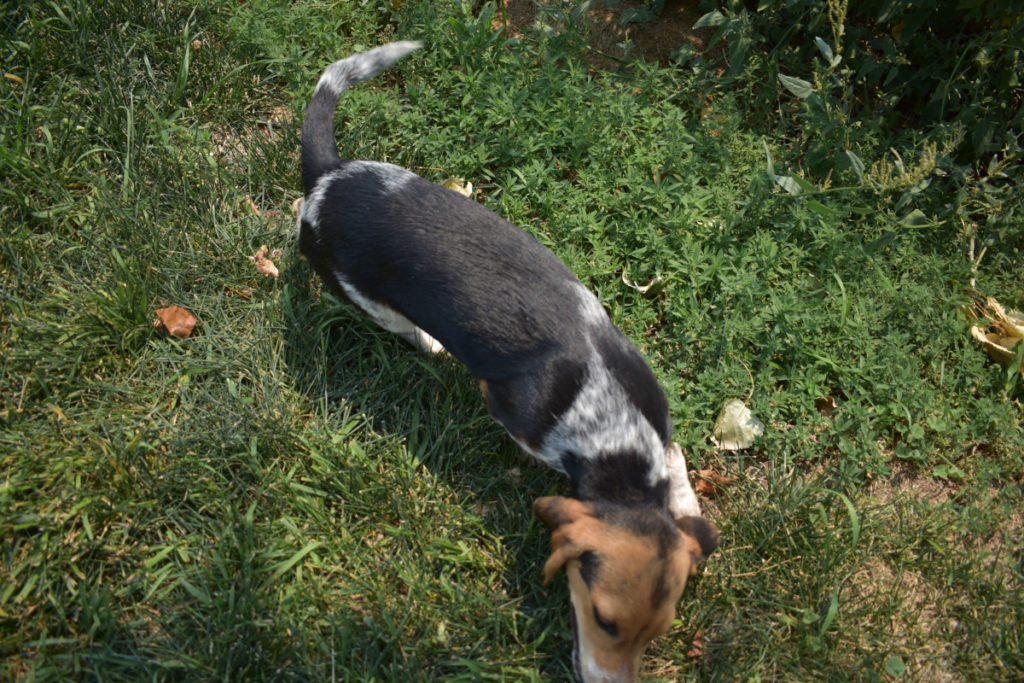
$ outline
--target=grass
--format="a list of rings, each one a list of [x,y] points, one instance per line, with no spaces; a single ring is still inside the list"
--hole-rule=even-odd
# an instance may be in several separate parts
[[[548,533],[528,514],[534,497],[567,491],[560,476],[518,463],[515,446],[489,418],[469,374],[448,359],[425,359],[344,304],[326,297],[292,245],[291,201],[300,196],[297,123],[322,68],[335,58],[391,38],[428,38],[429,47],[384,76],[343,96],[337,134],[345,154],[400,163],[439,183],[454,175],[473,181],[482,202],[530,231],[568,262],[647,356],[669,395],[677,436],[693,466],[739,477],[706,506],[723,535],[722,547],[684,594],[677,623],[647,653],[644,675],[663,680],[1006,680],[1024,675],[1020,500],[1024,463],[1020,389],[972,343],[959,311],[968,282],[1012,307],[1024,307],[1019,245],[1003,242],[972,268],[965,236],[952,215],[928,227],[893,232],[885,215],[850,210],[873,196],[870,187],[818,195],[820,209],[775,187],[765,172],[767,150],[778,172],[799,163],[762,107],[715,83],[714,75],[634,63],[616,75],[588,70],[584,40],[571,28],[509,40],[491,27],[492,6],[461,3],[65,2],[6,5],[0,12],[4,77],[0,87],[0,286],[0,672],[14,679],[566,680],[571,670],[565,582],[540,585]],[[749,404],[768,429],[751,451],[723,454],[710,446],[710,428],[723,401],[751,393]],[[162,339],[151,327],[155,308],[185,305],[200,321],[189,340]],[[261,278],[247,258],[262,244],[285,251],[278,280]],[[663,293],[645,295],[623,283],[663,278]],[[941,211],[941,187],[914,199],[931,211]],[[906,162],[922,149],[892,132]]]

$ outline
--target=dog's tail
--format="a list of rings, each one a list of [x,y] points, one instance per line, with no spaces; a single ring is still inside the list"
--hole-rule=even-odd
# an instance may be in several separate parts
[[[419,41],[402,41],[383,45],[367,52],[354,55],[331,64],[324,72],[315,90],[307,110],[302,129],[302,172],[305,191],[309,192],[322,174],[338,166],[340,162],[334,132],[334,115],[339,95],[351,85],[374,77],[386,69],[399,59],[422,46]]]

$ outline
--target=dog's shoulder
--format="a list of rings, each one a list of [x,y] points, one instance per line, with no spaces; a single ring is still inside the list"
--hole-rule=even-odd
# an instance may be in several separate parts
[[[593,343],[602,365],[623,389],[630,402],[637,407],[650,424],[654,427],[663,443],[667,444],[671,439],[672,428],[667,399],[658,381],[642,353],[619,329],[610,323],[594,332]]]

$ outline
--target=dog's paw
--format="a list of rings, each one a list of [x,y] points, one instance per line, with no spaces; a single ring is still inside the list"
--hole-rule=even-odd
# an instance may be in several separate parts
[[[431,354],[439,354],[447,352],[442,344],[421,329],[416,328],[414,345],[422,351]]]

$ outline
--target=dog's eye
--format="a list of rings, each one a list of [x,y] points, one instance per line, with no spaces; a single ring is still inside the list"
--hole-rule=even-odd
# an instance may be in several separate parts
[[[581,577],[589,588],[592,588],[600,566],[600,560],[597,554],[591,551],[586,551],[579,557],[580,572]]]
[[[618,629],[614,623],[603,618],[595,606],[593,609],[593,614],[595,621],[600,628],[613,637],[619,637]]]

